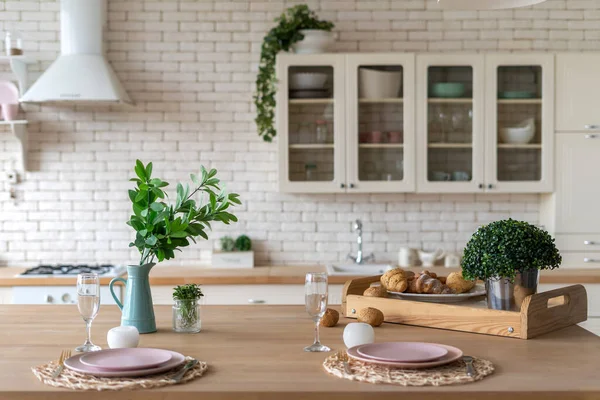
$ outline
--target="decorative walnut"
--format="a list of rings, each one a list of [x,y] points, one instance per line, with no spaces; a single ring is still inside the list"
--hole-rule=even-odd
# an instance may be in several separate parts
[[[327,308],[325,313],[321,319],[320,324],[320,325],[326,327],[332,327],[336,326],[339,320],[339,315],[338,311],[335,310],[330,308]]]
[[[363,294],[363,296],[370,297],[388,297],[388,295],[387,291],[384,287],[380,286],[373,286],[375,287],[370,287],[365,290]]]
[[[358,322],[362,322],[367,323],[374,327],[380,326],[384,321],[384,317],[383,313],[379,310],[371,307],[366,307],[368,308],[361,309],[358,314]]]

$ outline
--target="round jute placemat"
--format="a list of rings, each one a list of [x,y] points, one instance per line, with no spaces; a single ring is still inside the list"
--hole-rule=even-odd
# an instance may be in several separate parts
[[[440,386],[469,383],[480,380],[494,372],[494,366],[489,360],[473,357],[473,364],[477,374],[473,377],[469,377],[466,373],[466,364],[461,360],[442,366],[426,369],[404,369],[392,368],[381,365],[365,363],[354,359],[348,359],[352,374],[346,374],[342,361],[337,353],[326,358],[323,365],[327,372],[338,377],[351,380],[378,384],[382,383],[406,386]]]
[[[43,383],[51,386],[79,390],[93,390],[97,391],[146,389],[155,388],[176,384],[171,378],[176,374],[180,367],[178,367],[166,372],[150,376],[130,378],[117,378],[97,377],[92,375],[82,374],[65,368],[58,378],[52,378],[52,374],[58,366],[54,360],[53,362],[33,367],[32,370],[36,377]],[[200,361],[193,367],[186,372],[180,383],[188,382],[201,377],[206,371],[208,367],[205,362]],[[190,357],[186,357],[186,362],[193,359]]]

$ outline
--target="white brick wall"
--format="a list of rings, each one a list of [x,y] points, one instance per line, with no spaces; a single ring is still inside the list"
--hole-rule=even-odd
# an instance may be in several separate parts
[[[30,165],[32,169],[17,188],[18,204],[9,200],[8,185],[3,181],[0,196],[0,263],[6,265],[32,265],[42,262],[135,262],[138,256],[126,247],[132,235],[125,223],[129,214],[127,191],[135,158],[155,162],[154,173],[172,182],[184,179],[201,164],[217,168],[230,189],[240,193],[244,204],[237,212],[241,222],[229,228],[219,227],[212,235],[248,233],[254,240],[258,263],[321,263],[343,259],[353,248],[354,235],[350,231],[350,220],[363,218],[365,251],[374,251],[378,260],[395,260],[398,247],[406,245],[429,248],[461,249],[477,225],[507,216],[538,222],[538,195],[285,195],[276,193],[276,144],[263,143],[255,133],[252,95],[261,39],[281,10],[299,1],[155,0],[109,0],[107,47],[109,59],[137,106],[128,110],[109,106],[27,107],[30,133]],[[313,0],[306,3],[336,23],[339,51],[387,51],[600,50],[600,1],[550,0],[534,7],[516,10],[459,12],[435,10],[435,0]],[[31,69],[37,74],[54,60],[59,50],[58,2],[37,0],[0,1],[0,31],[15,27],[23,33],[26,52],[41,61]],[[205,260],[212,243],[206,242],[186,249],[174,263],[193,265]],[[11,169],[17,143],[6,134],[0,138],[0,166]]]

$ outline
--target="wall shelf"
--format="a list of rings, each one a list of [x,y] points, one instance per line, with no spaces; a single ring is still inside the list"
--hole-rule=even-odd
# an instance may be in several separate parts
[[[309,105],[312,104],[333,104],[334,100],[331,98],[305,98],[303,99],[291,99],[289,100],[289,104]]]
[[[503,144],[498,144],[498,148],[501,149],[540,149],[542,148],[542,144],[538,143],[528,144],[507,144],[501,143]]]
[[[403,103],[404,98],[360,98],[359,101],[360,104],[370,104],[389,103]]]
[[[472,103],[473,99],[471,98],[429,98],[427,103],[434,104],[468,104]]]
[[[472,148],[472,143],[432,143],[428,144],[429,149],[430,148],[453,149],[465,149]]]
[[[542,99],[536,98],[530,98],[528,99],[498,99],[497,102],[499,104],[530,104],[537,105],[537,104],[541,105],[542,103]]]
[[[403,148],[404,146],[403,144],[399,143],[359,143],[359,148],[377,149],[396,148]]]

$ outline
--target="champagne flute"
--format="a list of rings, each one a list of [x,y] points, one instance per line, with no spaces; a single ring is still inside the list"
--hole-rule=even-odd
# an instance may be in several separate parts
[[[79,346],[75,350],[79,352],[91,352],[101,350],[100,346],[94,345],[91,341],[91,326],[93,319],[97,316],[100,305],[100,284],[98,275],[95,273],[82,273],[78,275],[77,280],[78,310],[86,324],[86,331],[87,337],[83,345]]]
[[[315,340],[313,344],[304,348],[304,351],[311,352],[327,352],[331,350],[330,348],[321,344],[319,338],[319,329],[320,321],[326,311],[328,295],[328,278],[326,273],[307,273],[305,280],[305,301],[307,313],[312,317],[315,324]]]

